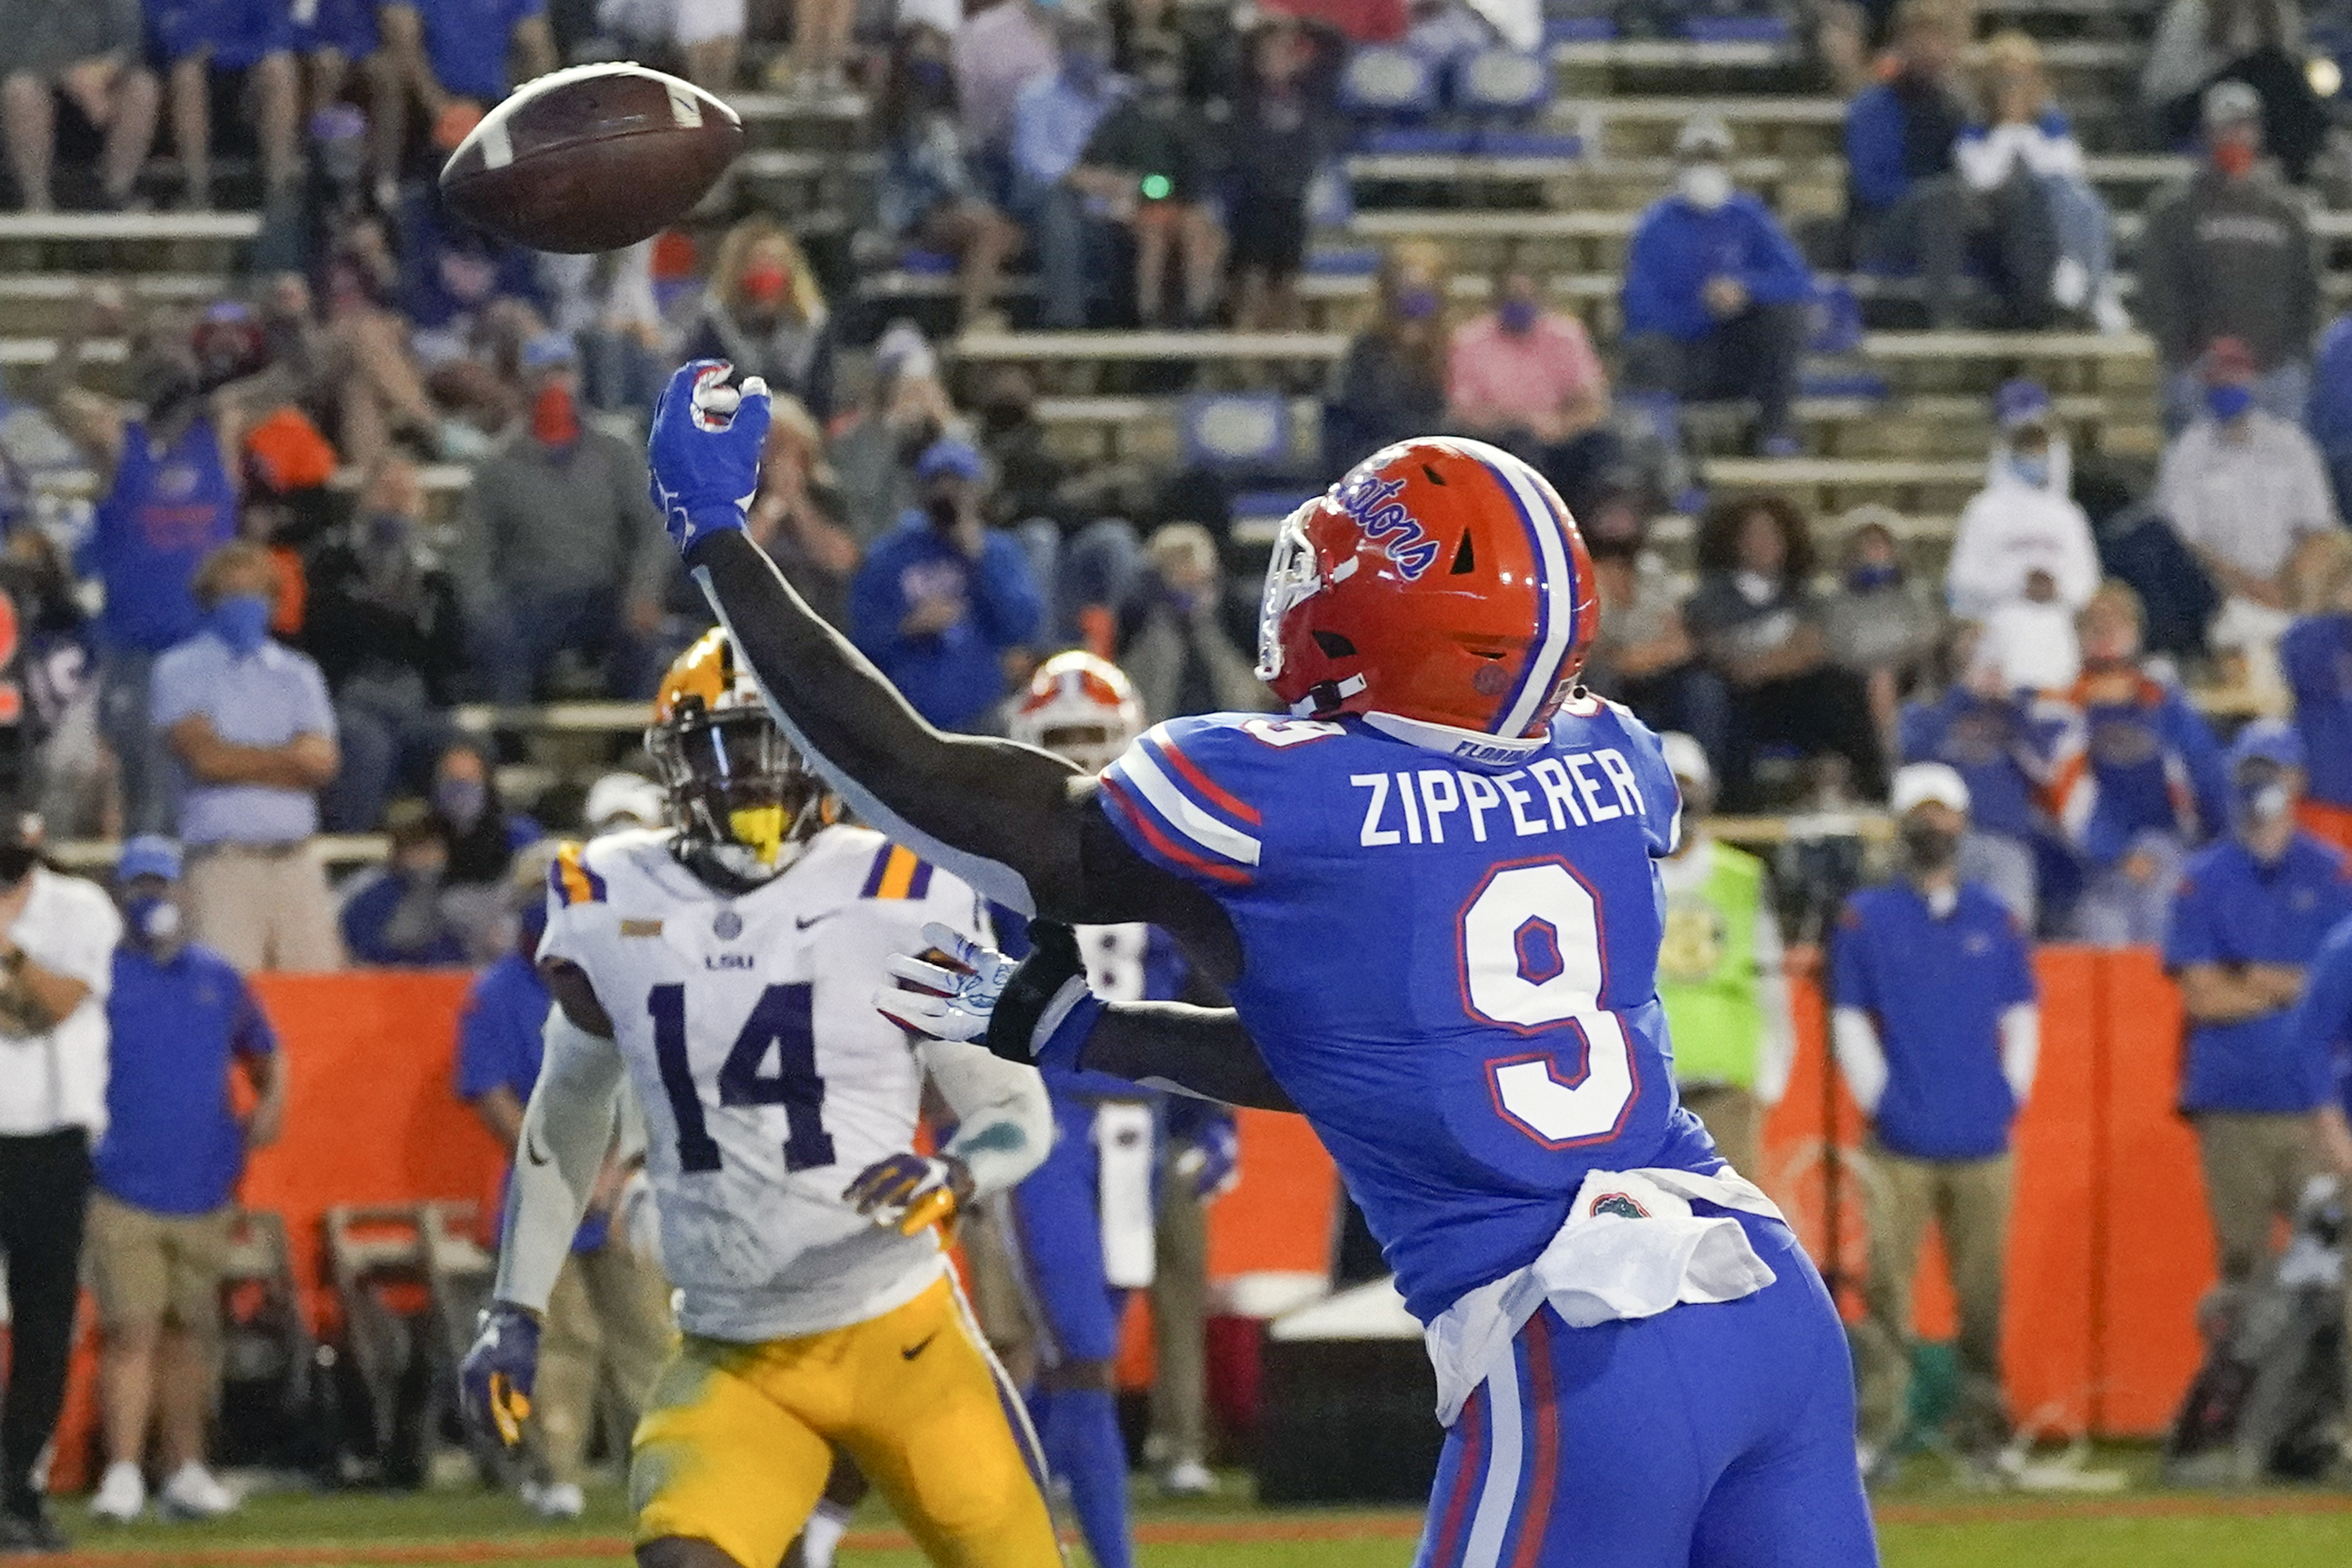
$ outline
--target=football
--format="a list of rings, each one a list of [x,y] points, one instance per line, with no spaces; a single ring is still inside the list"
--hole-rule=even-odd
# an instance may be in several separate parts
[[[623,248],[660,232],[692,209],[737,155],[744,141],[743,122],[727,103],[683,80],[630,63],[604,63],[560,70],[527,82],[487,114],[452,153],[439,178],[446,203],[459,217],[504,238],[536,250],[579,254]]]

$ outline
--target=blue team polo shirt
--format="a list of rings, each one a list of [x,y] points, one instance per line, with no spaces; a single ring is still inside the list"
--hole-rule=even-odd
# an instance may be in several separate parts
[[[2280,641],[2278,657],[2294,700],[2294,721],[2305,744],[2309,797],[2331,806],[2352,807],[2352,614],[2306,617],[2294,622]]]
[[[501,1086],[527,1103],[541,1072],[544,1050],[542,1031],[552,1002],[551,995],[532,962],[511,951],[485,967],[470,990],[459,1019],[456,1089],[468,1102]],[[574,1239],[574,1250],[588,1251],[602,1246],[608,1229],[604,1218],[593,1215],[584,1220]]]
[[[2191,857],[2175,897],[2164,955],[2167,969],[2176,973],[2192,964],[2263,964],[2312,965],[2331,928],[2352,913],[2352,880],[2340,852],[2306,833],[2297,832],[2277,862],[2265,867],[2232,836]],[[2182,1110],[2294,1113],[2311,1111],[2324,1097],[2297,1048],[2289,1008],[2262,1017],[2189,1028],[2180,1100]]]
[[[427,60],[436,80],[447,91],[488,105],[502,99],[509,93],[508,60],[515,26],[545,10],[545,0],[417,0]]]
[[[2304,994],[2292,1012],[2288,1027],[2294,1063],[2303,1075],[2299,1096],[2314,1107],[2340,1099],[2352,1115],[2352,917],[2334,925],[2308,966]]]
[[[208,948],[190,944],[163,965],[128,942],[115,951],[107,1014],[110,1035],[108,1129],[93,1155],[97,1185],[113,1198],[143,1209],[172,1215],[206,1215],[228,1202],[242,1171],[245,1142],[229,1097],[231,1059],[266,1056],[277,1050],[274,1034],[242,977],[225,957]]]
[[[2002,1068],[1999,1019],[2010,1008],[2037,999],[2028,945],[2009,908],[1979,883],[1961,883],[1951,913],[1939,918],[1908,882],[1858,892],[1848,900],[1832,943],[1834,1004],[1857,1008],[1874,1016],[1889,1072],[1875,1120],[1878,1141],[1894,1153],[1919,1159],[1961,1160],[1994,1157],[2006,1151],[2017,1104]]]
[[[337,733],[332,706],[321,673],[310,658],[268,638],[251,654],[240,655],[208,630],[170,650],[154,666],[151,700],[152,725],[163,733],[192,714],[205,716],[220,739],[236,745],[264,747],[284,747],[304,733],[334,738]],[[309,791],[253,784],[212,785],[196,782],[175,757],[173,771],[178,786],[178,836],[190,847],[220,843],[279,844],[308,839],[319,830],[317,797]]]

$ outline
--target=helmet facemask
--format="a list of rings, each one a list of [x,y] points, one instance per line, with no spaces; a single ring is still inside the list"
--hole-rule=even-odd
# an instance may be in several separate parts
[[[669,718],[647,731],[646,747],[667,791],[680,858],[703,862],[744,883],[760,884],[778,874],[797,858],[800,845],[836,816],[824,788],[763,708],[743,707],[709,712],[698,698],[688,697]]]
[[[1283,624],[1290,612],[1322,590],[1323,579],[1317,552],[1305,529],[1313,504],[1295,511],[1283,524],[1273,545],[1262,600],[1258,630],[1258,659],[1255,673],[1259,680],[1271,685],[1281,675],[1285,664]]]

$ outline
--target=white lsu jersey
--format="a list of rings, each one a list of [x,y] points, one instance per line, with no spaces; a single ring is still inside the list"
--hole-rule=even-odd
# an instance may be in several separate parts
[[[866,1166],[913,1146],[925,1076],[904,1032],[873,1007],[889,955],[919,950],[927,920],[989,941],[984,906],[967,885],[866,829],[833,826],[812,838],[793,865],[761,888],[736,896],[706,885],[673,857],[667,831],[626,831],[565,847],[551,871],[550,921],[539,955],[579,966],[605,1010],[644,1114],[664,1260],[682,1296],[680,1325],[688,1333],[741,1343],[802,1336],[864,1322],[912,1299],[940,1275],[945,1256],[932,1230],[908,1238],[856,1212],[842,1193]]]

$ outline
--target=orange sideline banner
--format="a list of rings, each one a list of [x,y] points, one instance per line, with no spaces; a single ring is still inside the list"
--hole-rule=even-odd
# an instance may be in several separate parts
[[[2042,1049],[2036,1090],[2017,1128],[2018,1187],[2003,1344],[2014,1414],[2054,1432],[2155,1433],[2167,1424],[2200,1358],[2194,1305],[2212,1279],[2211,1245],[2192,1134],[2173,1111],[2180,1023],[2177,995],[2151,953],[2046,947],[2036,957],[2043,998]],[[285,1138],[253,1159],[241,1197],[283,1217],[319,1326],[331,1332],[332,1304],[322,1246],[322,1218],[332,1205],[488,1199],[496,1190],[502,1155],[454,1090],[455,1027],[469,976],[446,971],[257,977],[256,989],[280,1036],[292,1076]],[[1299,1118],[1244,1112],[1241,1184],[1212,1210],[1209,1267],[1216,1278],[1263,1270],[1324,1271],[1330,1254],[1338,1185],[1328,1157]],[[1789,1092],[1767,1122],[1765,1185],[1819,1258],[1825,1243],[1822,1018],[1816,990],[1799,980],[1799,1054]],[[1856,1309],[1863,1260],[1861,1119],[1837,1086],[1837,1142],[1847,1162],[1841,1224],[1847,1312]],[[93,1359],[84,1348],[59,1450],[59,1482],[79,1469],[76,1437],[94,1421]],[[1937,1256],[1923,1267],[1916,1324],[1925,1337],[1949,1337],[1953,1301]],[[1149,1377],[1149,1343],[1139,1312],[1130,1316],[1123,1369],[1130,1379]]]

